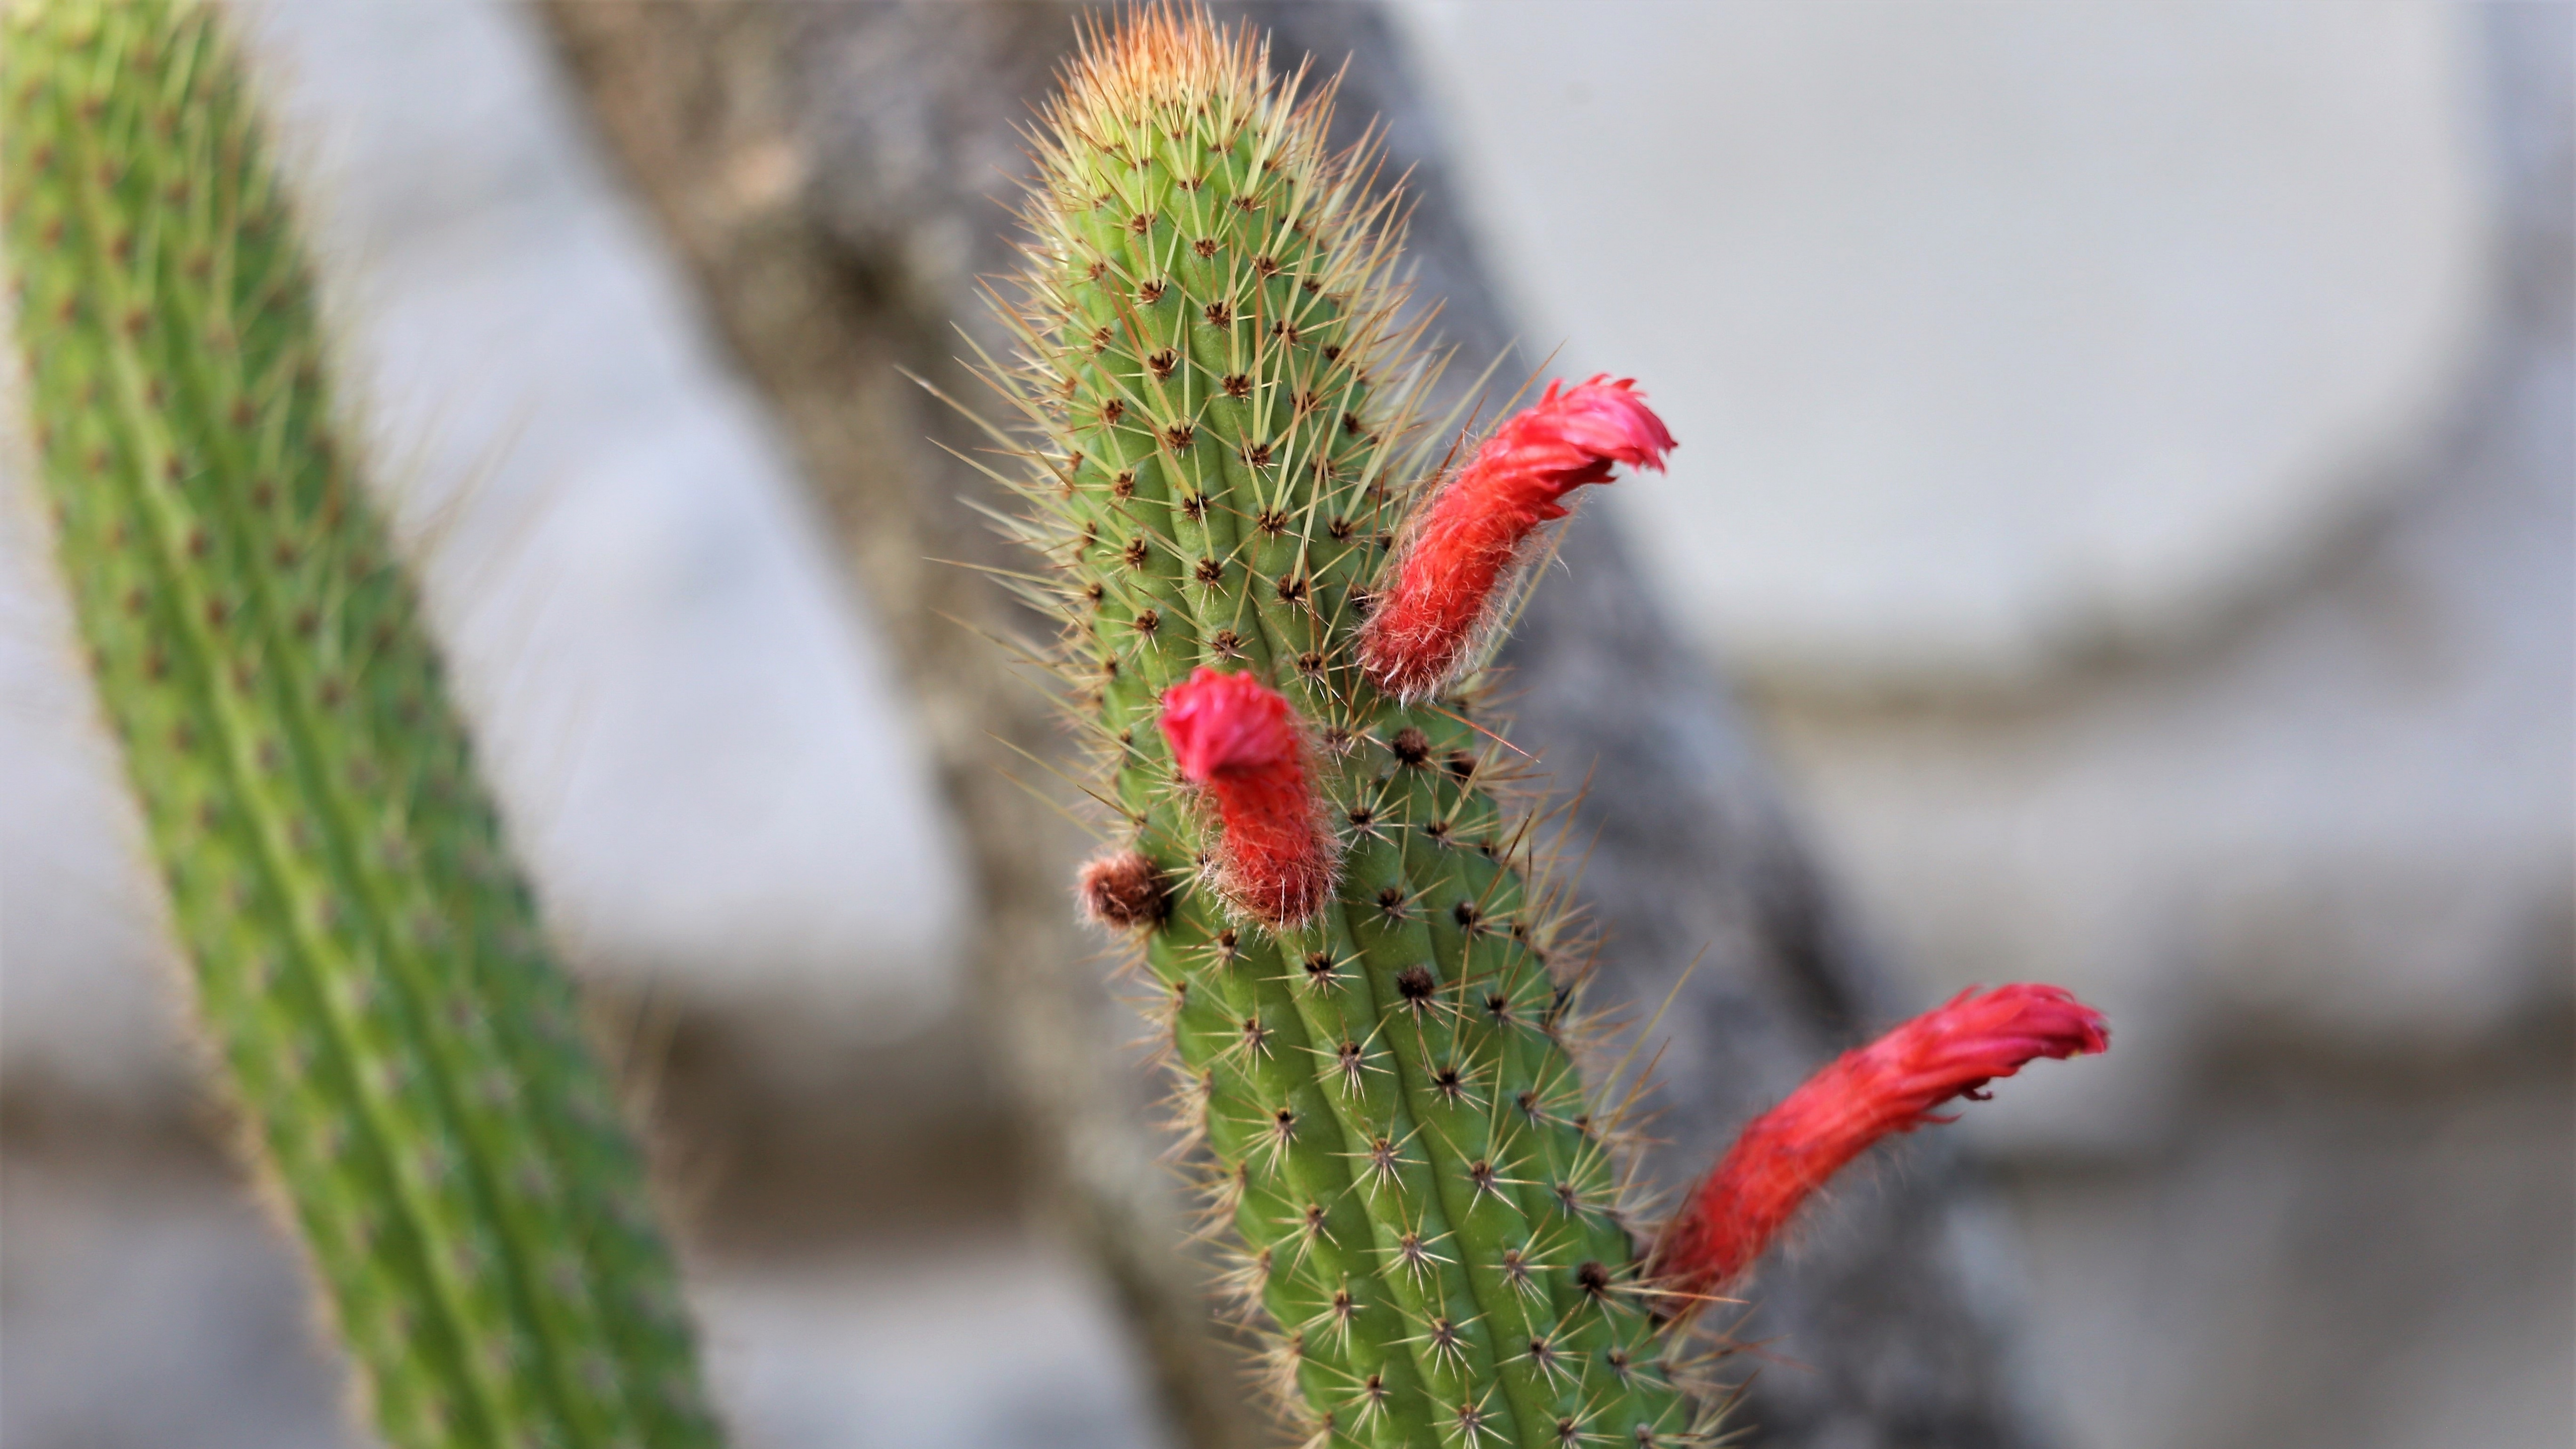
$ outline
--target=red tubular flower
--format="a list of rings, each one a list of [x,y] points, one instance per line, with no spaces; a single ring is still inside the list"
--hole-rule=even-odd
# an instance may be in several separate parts
[[[1247,674],[1226,674],[1202,666],[1186,681],[1167,690],[1160,723],[1182,777],[1204,788],[1215,803],[1223,828],[1218,850],[1220,881],[1238,907],[1273,928],[1299,923],[1313,914],[1330,894],[1337,864],[1333,846],[1320,825],[1321,811],[1305,775],[1303,745],[1289,702]]]
[[[2020,983],[1979,994],[1973,989],[1827,1065],[1776,1107],[1750,1123],[1663,1234],[1653,1253],[1654,1269],[1677,1294],[1701,1295],[1715,1292],[1753,1263],[1799,1208],[1829,1177],[1883,1136],[1954,1119],[1933,1115],[1933,1109],[2039,1057],[2062,1058],[2107,1049],[2108,1033],[2102,1017],[2061,988]]]
[[[1413,530],[1360,639],[1363,672],[1384,692],[1409,700],[1428,695],[1450,679],[1466,658],[1536,528],[1569,512],[1560,499],[1576,486],[1609,481],[1615,461],[1660,469],[1675,441],[1628,379],[1610,380],[1605,373],[1567,390],[1552,381],[1539,403],[1505,421],[1482,446],[1472,461],[1437,493]]]

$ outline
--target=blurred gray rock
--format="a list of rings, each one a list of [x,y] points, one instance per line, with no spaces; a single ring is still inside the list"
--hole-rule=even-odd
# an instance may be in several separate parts
[[[225,1169],[202,1152],[22,1133],[0,1166],[0,1308],[0,1449],[357,1449],[372,1441],[344,1422],[344,1395],[288,1247]],[[989,1211],[930,1230],[793,1255],[713,1251],[691,1263],[692,1292],[713,1387],[737,1449],[883,1449],[904,1444],[990,1449],[1160,1449],[1144,1382],[1100,1288],[1064,1248],[1035,1242]]]
[[[1558,370],[1639,372],[1683,438],[1672,475],[1612,489],[1640,553],[1704,639],[1742,667],[1829,865],[1923,999],[1978,981],[2053,979],[2108,1009],[2116,1046],[2081,1069],[2008,1080],[1956,1132],[2006,1167],[2030,1245],[2031,1377],[2086,1449],[2565,1444],[2576,1438],[2567,1246],[2576,1236],[2568,1051],[2576,1016],[2576,171],[2576,13],[2563,6],[2048,6],[1640,7],[1592,12],[1407,0],[1397,8],[1450,95],[1507,283],[1569,343]],[[1902,1170],[1881,1168],[1844,1191],[1899,1191]]]
[[[2106,658],[2016,694],[1873,707],[1774,693],[1767,712],[1825,836],[1875,923],[1938,988],[2015,976],[2055,978],[2097,998],[2122,1026],[2121,1049],[2064,1091],[2024,1094],[1974,1123],[1981,1130],[2070,1141],[2107,1130],[2164,1131],[2176,1110],[2199,1055],[2240,1041],[2396,1059],[2457,1054],[2567,1018],[2576,976],[2576,497],[2576,355],[2570,344],[2571,129],[2565,9],[2485,11],[2497,86],[2488,153],[2507,210],[2479,359],[2435,428],[2387,459],[2396,492],[2309,569],[2283,574],[2271,599],[2196,647]]]
[[[1023,1446],[1027,1449],[1164,1449],[1165,1441],[1123,1325],[1110,1310],[1104,1289],[1071,1256],[998,1232],[988,1237],[875,1244],[830,1255],[711,1265],[701,1296],[717,1393],[732,1415],[738,1449],[876,1449],[896,1445]]]
[[[287,1247],[242,1192],[201,1153],[177,1158],[132,1150],[63,1154],[20,1145],[0,1162],[0,1209],[9,1229],[0,1239],[0,1445],[10,1449],[333,1449],[350,1442],[335,1411],[344,1389],[317,1344],[311,1309]]]
[[[1611,492],[1661,590],[1740,674],[1835,688],[2027,681],[2086,649],[2198,630],[2326,543],[2393,483],[2379,458],[2435,417],[2473,342],[2489,262],[2474,29],[2442,5],[2055,3],[1626,5],[1576,10],[1530,0],[1405,0],[1397,5],[1451,111],[1480,226],[1544,351],[1577,377],[1602,367],[1641,377],[1682,442],[1669,475],[1645,475]]]
[[[2198,1129],[2169,1149],[2124,1163],[2019,1173],[2015,1195],[2034,1279],[2044,1284],[2043,1331],[2032,1336],[2035,1377],[2078,1405],[2086,1449],[2437,1449],[2563,1449],[2575,1435],[2576,1338],[2576,1166],[2565,1151],[2576,1121],[2564,1049],[2501,1061],[2485,1054],[2430,1073],[2281,1070],[2278,1064],[2237,1063],[2208,1080],[2193,1107]]]

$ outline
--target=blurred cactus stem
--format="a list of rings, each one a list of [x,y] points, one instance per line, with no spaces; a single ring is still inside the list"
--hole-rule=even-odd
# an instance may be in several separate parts
[[[332,407],[310,266],[243,68],[214,11],[186,0],[34,0],[8,9],[0,52],[6,250],[36,454],[94,683],[142,805],[206,1038],[224,1068],[259,1174],[301,1236],[377,1432],[402,1449],[716,1445],[670,1254],[655,1224],[644,1166],[473,765],[417,602]]]

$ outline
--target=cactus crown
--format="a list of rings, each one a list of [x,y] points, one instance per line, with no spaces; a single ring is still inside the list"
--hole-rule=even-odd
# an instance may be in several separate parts
[[[1122,932],[1158,985],[1183,1126],[1208,1146],[1210,1216],[1237,1231],[1235,1286],[1269,1325],[1271,1384],[1316,1443],[1388,1446],[1693,1443],[1710,1419],[1683,1389],[1618,1203],[1622,1185],[1568,1049],[1578,935],[1541,879],[1540,813],[1516,787],[1516,757],[1456,690],[1383,693],[1360,664],[1360,635],[1407,513],[1433,480],[1415,406],[1438,370],[1392,271],[1402,237],[1396,195],[1376,186],[1374,149],[1327,152],[1330,86],[1273,71],[1257,37],[1160,5],[1088,36],[1039,132],[1022,285],[997,301],[1018,349],[983,369],[1019,412],[1024,510],[1002,524],[1047,562],[1014,586],[1063,625],[1048,658],[1097,768],[1089,785],[1115,843],[1084,875],[1093,918]],[[1241,730],[1260,748],[1216,748],[1216,733]]]

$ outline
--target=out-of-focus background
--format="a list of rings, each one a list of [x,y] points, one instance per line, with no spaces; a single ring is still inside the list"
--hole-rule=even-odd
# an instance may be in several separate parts
[[[2576,1436],[2576,345],[2576,12],[2563,5],[1556,4],[1397,0],[1391,14],[1440,118],[1476,237],[1532,336],[1561,371],[1638,374],[1684,444],[1669,476],[1624,480],[1601,499],[1665,606],[1750,703],[1812,845],[1917,1002],[1974,981],[2058,980],[2112,1015],[2112,1054],[2019,1079],[1957,1127],[2011,1212],[1979,1262],[2023,1318],[2017,1376],[2068,1449],[2564,1449]],[[644,211],[622,191],[534,14],[498,0],[240,7],[290,120],[380,460],[520,841],[577,963],[650,1045],[720,1391],[749,1446],[1154,1444],[1147,1379],[1092,1268],[1017,1211],[1011,1133],[969,1015],[961,939],[976,905],[927,746],[875,618],[816,526],[789,451]],[[0,479],[0,1443],[6,1449],[345,1445],[294,1275],[213,1143],[132,818],[80,677],[26,479]],[[743,200],[795,183],[745,159]]]

